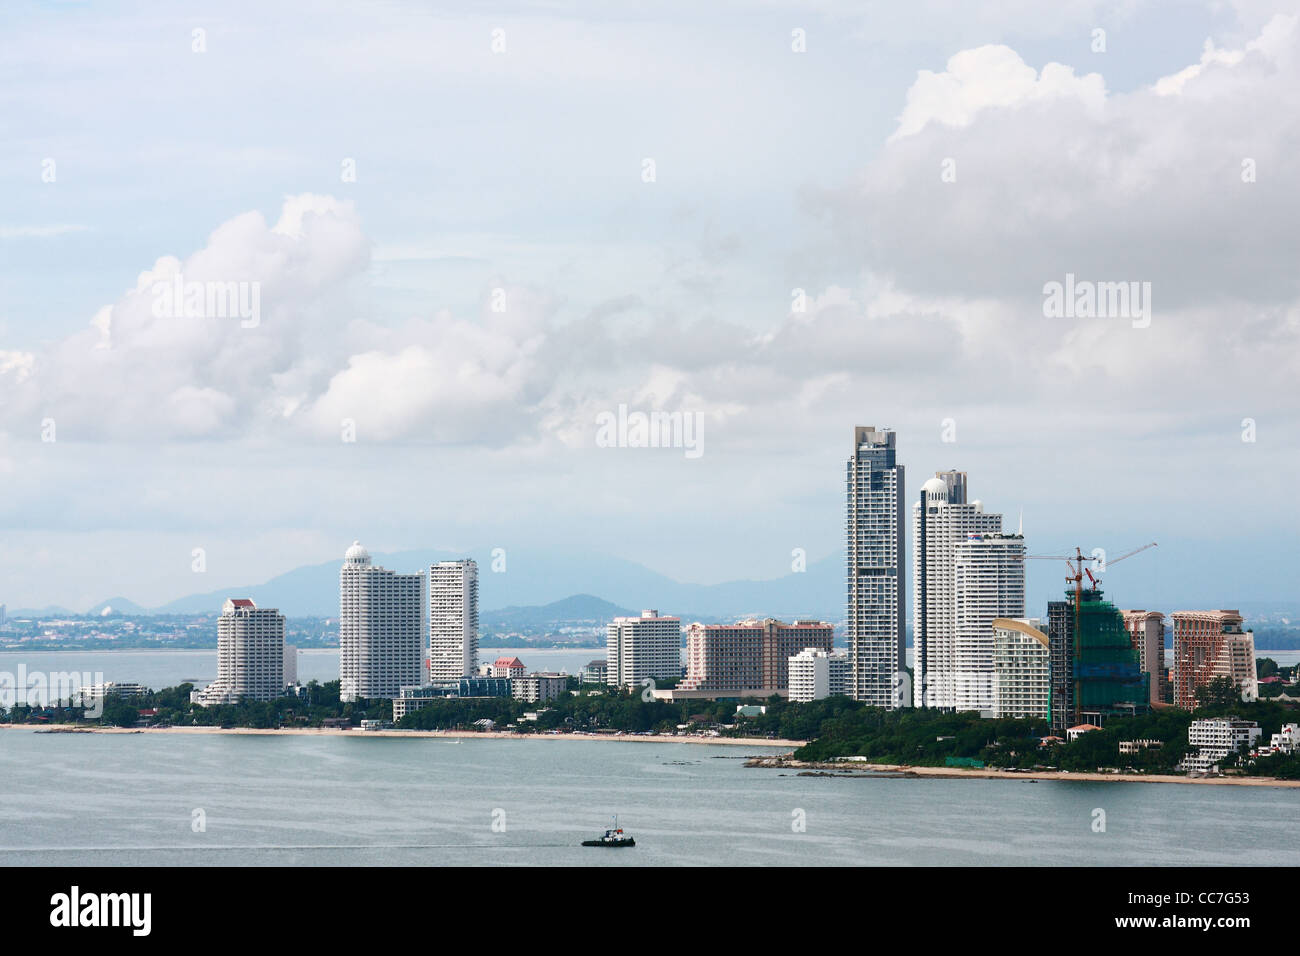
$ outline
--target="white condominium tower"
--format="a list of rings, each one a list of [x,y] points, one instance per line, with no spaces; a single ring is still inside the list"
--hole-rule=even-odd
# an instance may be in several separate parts
[[[895,682],[905,678],[904,569],[902,561],[904,468],[896,463],[896,435],[892,430],[878,430],[873,426],[855,426],[853,456],[847,461],[846,480],[847,634],[852,672],[852,697],[877,707],[893,708],[904,704],[907,688],[897,687]]]
[[[607,684],[615,686],[636,687],[644,679],[677,678],[682,675],[681,652],[681,623],[678,617],[661,617],[657,610],[643,610],[640,617],[617,617],[607,627]]]
[[[339,629],[341,697],[343,701],[398,697],[402,687],[422,685],[422,647],[424,631],[424,577],[422,573],[400,574],[372,565],[368,552],[357,541],[347,550],[340,574],[340,606]]]
[[[995,709],[993,621],[1002,618],[1023,618],[1025,613],[1024,544],[1020,534],[973,533],[954,545],[954,678],[956,710],[991,711]]]
[[[1002,515],[984,512],[981,502],[967,503],[967,476],[963,471],[937,472],[922,485],[919,501],[913,505],[912,554],[912,599],[914,703],[918,706],[952,709],[956,707],[956,695],[954,546],[969,534],[1002,531]]]
[[[997,618],[993,623],[994,716],[1001,718],[1039,718],[1050,721],[1050,639],[1039,629],[1039,619],[1019,619]]]
[[[473,559],[437,562],[429,568],[429,679],[433,682],[455,680],[476,674],[478,665],[478,592],[477,565]]]
[[[218,666],[216,679],[193,698],[196,702],[205,705],[243,701],[270,701],[284,694],[285,618],[274,608],[258,608],[250,598],[225,600],[218,622]]]

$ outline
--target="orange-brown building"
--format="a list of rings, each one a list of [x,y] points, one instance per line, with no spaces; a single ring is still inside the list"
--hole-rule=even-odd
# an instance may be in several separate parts
[[[748,620],[726,625],[705,625],[697,622],[688,628],[686,674],[679,687],[682,691],[709,691],[732,692],[763,690],[775,693],[788,691],[789,658],[809,647],[830,652],[833,641],[833,625],[823,622],[798,620],[791,625],[771,618],[763,620]]]
[[[1218,677],[1231,677],[1245,696],[1252,698],[1257,695],[1256,669],[1253,632],[1242,629],[1243,619],[1238,610],[1210,610],[1206,611],[1181,611],[1173,613],[1174,631],[1174,704],[1189,711],[1196,707],[1196,690]]]

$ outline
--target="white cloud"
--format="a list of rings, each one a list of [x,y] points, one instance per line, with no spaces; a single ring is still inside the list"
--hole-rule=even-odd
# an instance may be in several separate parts
[[[1045,282],[1072,273],[1101,280],[1151,280],[1160,309],[1169,310],[1206,302],[1282,305],[1300,295],[1300,276],[1292,266],[1300,255],[1300,191],[1286,172],[1300,146],[1300,35],[1292,18],[1275,18],[1256,41],[1177,82],[1178,96],[1153,86],[1095,101],[1101,85],[1086,79],[1053,84],[1050,89],[1074,89],[1077,95],[1046,95],[1005,53],[980,55],[985,81],[972,80],[970,70],[949,102],[923,100],[906,128],[917,131],[893,138],[852,187],[826,196],[824,204],[848,239],[845,258],[863,262],[902,290],[935,296],[1006,298],[1031,309]],[[955,182],[942,180],[943,162],[954,163]],[[1025,78],[1003,82],[986,80],[1005,71]]]
[[[184,259],[162,256],[117,301],[98,310],[84,330],[6,363],[0,370],[5,425],[22,429],[44,416],[55,417],[63,437],[153,440],[239,435],[257,425],[269,384],[284,376],[302,385],[301,370],[338,347],[338,333],[349,321],[348,283],[365,270],[367,246],[357,218],[349,205],[317,196],[290,197],[277,228],[269,229],[259,213],[240,214],[214,230],[204,247]],[[261,317],[255,327],[246,327],[239,317],[184,318],[155,309],[158,291],[179,275],[188,283],[256,283],[260,289]]]
[[[1048,63],[1040,74],[1024,62],[1014,50],[1002,45],[988,45],[958,53],[950,58],[944,73],[921,70],[907,94],[906,104],[891,142],[919,132],[933,121],[956,127],[969,126],[982,111],[992,108],[1009,108],[1037,101],[1067,97],[1077,98],[1092,114],[1099,114],[1104,106],[1106,92],[1103,78],[1095,72],[1077,78],[1072,68],[1056,63]]]

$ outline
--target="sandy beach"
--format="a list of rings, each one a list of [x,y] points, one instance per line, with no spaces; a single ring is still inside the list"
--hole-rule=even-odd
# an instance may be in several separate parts
[[[761,738],[738,738],[695,736],[573,733],[553,734],[546,733],[520,734],[503,731],[431,731],[394,729],[366,731],[354,728],[281,728],[277,729],[225,728],[206,726],[177,726],[158,728],[37,727],[29,724],[0,724],[0,729],[21,729],[53,733],[124,734],[216,734],[262,736],[279,736],[283,735],[382,738],[505,739],[514,740],[564,740],[704,744],[775,747],[791,750],[803,745],[803,741]]]
[[[874,777],[961,778],[1064,782],[1114,782],[1165,783],[1295,788],[1300,788],[1300,781],[1281,780],[1269,777],[1228,776],[1224,777],[1193,777],[1163,774],[1141,774],[1046,771],[1016,772],[994,769],[876,764],[843,761],[837,762],[809,762],[795,760],[784,754],[770,757],[756,757],[747,762],[746,766],[800,770],[823,776],[870,779]]]

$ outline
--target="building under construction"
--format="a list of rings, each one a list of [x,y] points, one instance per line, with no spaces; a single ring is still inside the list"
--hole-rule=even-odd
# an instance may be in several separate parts
[[[1077,722],[1101,726],[1108,717],[1119,715],[1131,716],[1149,710],[1149,675],[1142,672],[1139,652],[1134,646],[1122,612],[1103,598],[1099,587],[1071,592],[1071,598],[1078,598],[1074,647],[1074,699]]]

